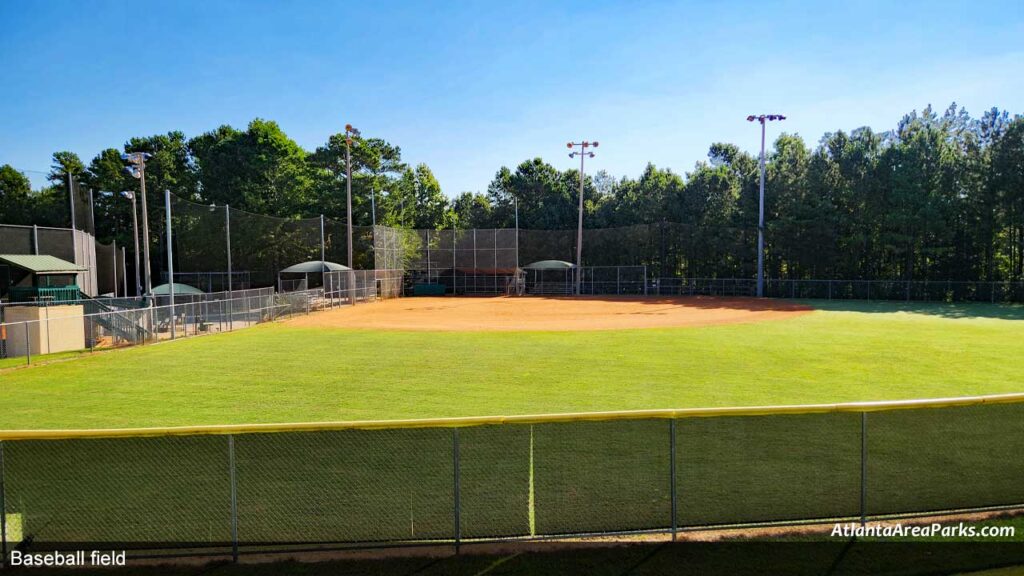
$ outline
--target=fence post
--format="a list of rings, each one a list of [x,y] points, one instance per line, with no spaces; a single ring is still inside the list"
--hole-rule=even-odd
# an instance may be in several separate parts
[[[26,356],[26,364],[29,365],[31,364],[31,340],[30,335],[29,322],[24,322],[25,330],[25,334]]]
[[[4,462],[4,442],[0,440],[0,568],[6,568],[7,550],[6,518],[5,489],[5,484],[4,479],[5,475]]]
[[[453,450],[453,465],[454,487],[454,521],[455,551],[457,555],[460,551],[461,537],[461,525],[460,470],[460,455],[459,432],[458,428],[452,428]]]
[[[861,468],[860,491],[860,522],[863,527],[866,524],[867,510],[867,412],[861,412]]]
[[[676,462],[676,423],[675,419],[669,419],[670,449],[670,453],[669,457],[670,463],[670,487],[671,509],[671,532],[673,541],[677,540],[677,529],[678,523],[677,519],[678,503],[677,499]]]
[[[237,502],[236,465],[235,460],[234,435],[228,435],[228,447],[230,480],[231,514],[232,562],[238,562],[238,525]]]
[[[49,305],[44,307],[45,315],[46,341],[46,354],[51,354],[50,335],[50,330],[48,314],[49,309]]]

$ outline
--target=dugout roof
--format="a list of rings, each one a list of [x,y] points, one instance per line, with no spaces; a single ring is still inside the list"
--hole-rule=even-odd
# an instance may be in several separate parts
[[[68,261],[49,255],[16,255],[0,254],[0,263],[5,264],[28,271],[34,274],[66,274],[87,271],[88,269]]]
[[[335,271],[340,271],[351,270],[348,267],[337,263],[326,261],[308,261],[290,266],[280,271],[283,274],[308,274]]]
[[[576,268],[575,264],[569,262],[558,260],[543,260],[526,265],[523,269],[536,270],[555,270]]]

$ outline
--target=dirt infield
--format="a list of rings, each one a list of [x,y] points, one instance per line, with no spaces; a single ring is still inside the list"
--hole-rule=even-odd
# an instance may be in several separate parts
[[[530,297],[422,297],[394,299],[317,313],[289,320],[289,324],[299,326],[434,331],[578,331],[703,326],[785,319],[812,312],[811,307],[782,301],[744,298],[697,297],[564,297],[552,298]]]

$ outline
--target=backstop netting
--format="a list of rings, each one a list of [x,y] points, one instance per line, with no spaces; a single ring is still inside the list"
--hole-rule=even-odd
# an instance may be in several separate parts
[[[257,214],[221,205],[206,205],[171,195],[171,219],[176,281],[186,283],[195,282],[197,288],[214,291],[227,290],[229,263],[232,289],[276,285],[278,271],[301,262],[322,260],[346,264],[348,257],[346,224],[327,218],[282,218]],[[368,227],[353,227],[353,260],[355,269],[372,269],[375,265],[373,228]],[[154,264],[162,279],[167,279],[165,222],[150,223],[162,248],[154,258]]]
[[[443,285],[446,293],[463,294],[504,294],[516,276],[518,263],[516,230],[498,229],[441,230],[415,230],[415,240],[405,244],[414,251],[405,258],[406,270],[411,283]]]
[[[96,265],[97,291],[98,295],[108,294],[125,296],[126,256],[122,248],[113,243],[108,244],[95,243]]]
[[[261,433],[257,428],[144,437],[31,439],[24,433],[0,433],[3,477],[1,501],[8,551],[17,544],[35,551],[84,543],[113,543],[142,548],[236,547],[254,553],[297,545],[352,546],[635,532],[664,532],[736,525],[857,520],[1024,506],[1024,395],[927,403],[915,408],[878,405],[775,410],[667,411],[649,416],[617,414],[481,419],[478,426],[457,421],[364,425],[309,425],[305,429]]]

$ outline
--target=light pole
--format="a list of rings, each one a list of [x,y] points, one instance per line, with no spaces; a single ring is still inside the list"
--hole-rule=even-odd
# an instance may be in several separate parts
[[[150,270],[150,247],[145,176],[145,163],[152,155],[144,152],[122,153],[121,158],[131,164],[124,170],[140,181],[141,206],[143,222],[143,244],[145,293],[149,295],[152,291],[152,284]]]
[[[353,141],[353,137],[358,138],[360,134],[359,130],[355,128],[350,124],[346,124],[345,128],[346,144],[346,178],[347,200],[347,266],[354,271],[353,258],[353,234],[352,211],[352,193],[351,170],[351,148]]]
[[[760,177],[758,239],[757,290],[757,297],[763,297],[764,289],[764,232],[765,178],[765,126],[768,121],[785,120],[785,116],[778,114],[760,115],[751,115],[746,118],[749,122],[759,121],[761,128]]]
[[[129,200],[131,204],[132,212],[133,237],[134,243],[135,277],[136,296],[142,296],[142,286],[140,278],[140,264],[139,247],[138,224],[136,201],[134,192],[130,191],[121,191],[121,196]]]
[[[574,151],[569,154],[569,158],[580,157],[579,213],[578,220],[576,255],[576,265],[575,294],[579,295],[580,291],[582,271],[582,252],[583,230],[584,198],[584,161],[586,157],[594,158],[595,154],[586,150],[591,147],[596,148],[600,144],[596,141],[593,142],[583,141],[578,143],[568,142],[567,146],[570,150],[579,147],[580,151]]]

